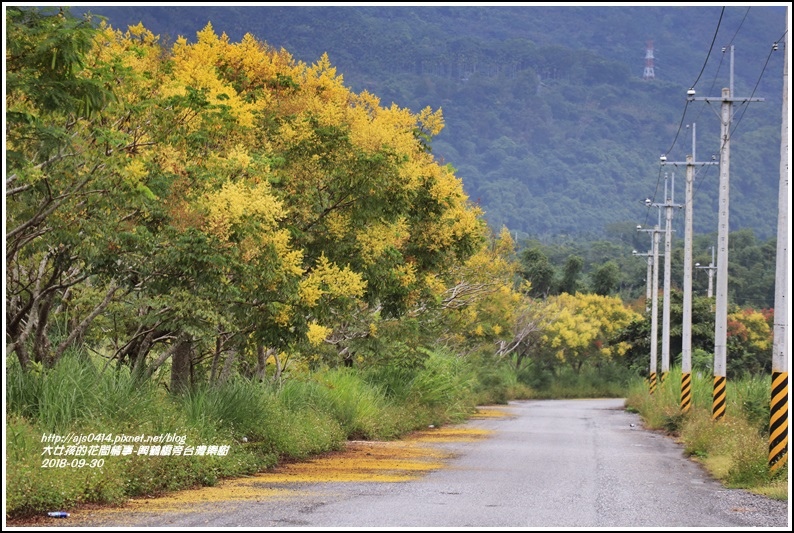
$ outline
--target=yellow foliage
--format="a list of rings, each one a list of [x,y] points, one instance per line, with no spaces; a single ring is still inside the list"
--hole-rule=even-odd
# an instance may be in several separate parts
[[[388,248],[401,249],[408,240],[410,236],[407,220],[403,217],[392,223],[375,222],[368,225],[356,234],[356,239],[358,243],[361,256],[366,265],[374,264]]]
[[[196,33],[194,44],[180,35],[171,47],[169,58],[160,48],[159,38],[138,23],[122,33],[106,26],[98,36],[93,62],[120,63],[126,67],[115,88],[127,107],[137,110],[117,133],[131,135],[148,150],[114,167],[131,184],[147,179],[147,168],[157,168],[172,182],[163,204],[176,228],[198,227],[214,236],[246,262],[264,258],[279,275],[267,277],[268,289],[279,290],[278,278],[301,277],[297,294],[288,294],[310,308],[337,298],[362,298],[368,286],[362,275],[330,262],[323,253],[314,265],[304,268],[304,255],[316,257],[323,249],[303,250],[297,244],[336,241],[355,242],[356,264],[374,265],[393,249],[404,254],[409,244],[416,259],[408,258],[390,272],[408,292],[403,303],[421,308],[421,298],[443,298],[453,270],[468,280],[486,284],[489,297],[467,312],[465,332],[480,318],[488,317],[474,332],[499,334],[510,328],[510,305],[521,298],[508,287],[514,268],[507,258],[515,245],[505,229],[493,249],[484,248],[461,269],[456,255],[485,234],[481,210],[470,203],[452,166],[441,166],[423,143],[445,127],[441,109],[424,108],[417,114],[393,104],[384,108],[376,94],[351,92],[325,53],[313,65],[297,62],[284,50],[277,51],[247,33],[239,43],[231,43],[227,35],[218,36],[210,22]],[[359,227],[362,206],[393,196],[397,207],[379,220],[376,208],[371,222]],[[279,326],[288,326],[296,310],[284,304],[274,316]],[[433,204],[428,215],[415,215],[410,202],[416,197]],[[322,131],[340,132],[340,142],[318,143]],[[197,92],[209,106],[189,105],[182,99]],[[188,141],[196,131],[209,140],[198,148]],[[312,324],[310,339],[320,339],[323,326]],[[421,272],[416,265],[435,264],[442,265]],[[376,169],[370,177],[364,165]],[[315,231],[327,232],[319,240]]]
[[[423,109],[419,114],[418,119],[419,125],[431,135],[435,136],[440,133],[444,126],[441,109],[434,112],[429,106]]]
[[[232,85],[219,78],[216,65],[229,49],[233,48],[225,34],[221,39],[216,35],[210,22],[201,31],[197,32],[197,43],[190,45],[185,38],[180,36],[172,48],[173,60],[173,80],[166,94],[171,95],[185,95],[187,87],[206,90],[210,103],[228,107],[230,113],[241,127],[253,127],[253,119],[257,106],[242,99]]]
[[[319,346],[328,336],[332,331],[330,328],[320,325],[315,322],[313,322],[308,325],[307,337],[309,342],[312,346]]]
[[[550,347],[558,349],[558,357],[565,360],[583,359],[593,354],[599,354],[605,357],[625,354],[629,347],[624,343],[614,346],[608,346],[608,339],[640,315],[625,306],[618,297],[602,296],[594,294],[572,294],[564,293],[549,299],[547,305],[554,310],[556,318],[546,329],[543,339]]]
[[[416,266],[412,263],[406,263],[401,265],[397,265],[394,270],[401,286],[404,287],[408,287],[412,285],[416,282]]]
[[[742,343],[760,352],[771,350],[773,339],[773,333],[765,316],[761,312],[748,309],[737,312],[728,314],[728,332],[730,336],[735,336],[741,339]]]
[[[255,218],[266,230],[275,227],[277,221],[285,216],[280,202],[271,194],[269,185],[266,181],[250,187],[244,183],[226,181],[219,190],[205,193],[202,203],[207,212],[208,230],[223,240],[227,240],[231,232],[231,228],[246,217]]]
[[[281,305],[274,316],[274,321],[280,326],[284,327],[288,326],[293,314],[293,310],[291,306],[287,305]]]
[[[157,166],[165,173],[180,174],[184,172],[185,164],[185,154],[172,146],[167,144],[161,144],[154,148],[155,151],[152,157]]]
[[[333,211],[326,216],[326,226],[330,235],[335,239],[340,239],[346,235],[350,229],[351,225],[349,217],[338,211]]]
[[[144,177],[148,175],[148,171],[146,169],[142,158],[132,158],[126,166],[123,173],[125,180],[133,185],[140,184]]]
[[[309,307],[316,306],[322,296],[327,295],[332,298],[357,297],[363,296],[367,284],[360,275],[347,267],[341,268],[329,261],[323,253],[306,277],[301,280],[299,290],[301,301]]]
[[[428,291],[434,296],[439,297],[447,290],[447,286],[438,274],[434,273],[427,273],[424,278],[424,284]]]

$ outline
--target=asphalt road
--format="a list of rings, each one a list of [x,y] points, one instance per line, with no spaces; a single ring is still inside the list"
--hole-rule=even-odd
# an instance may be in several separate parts
[[[312,480],[287,485],[268,481],[267,474],[257,478],[259,497],[224,501],[175,503],[160,509],[107,513],[81,513],[49,525],[64,526],[158,528],[371,528],[667,528],[735,528],[756,527],[790,529],[789,503],[776,501],[741,490],[728,490],[709,476],[701,466],[684,456],[681,445],[659,433],[642,429],[638,415],[623,411],[621,399],[588,399],[582,400],[516,401],[503,408],[507,416],[471,420],[461,427],[471,430],[488,430],[484,438],[433,442],[430,446],[445,454],[440,466],[409,480],[402,481]]]

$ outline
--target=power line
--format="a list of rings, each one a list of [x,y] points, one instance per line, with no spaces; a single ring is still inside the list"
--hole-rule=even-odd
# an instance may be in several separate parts
[[[778,48],[778,44],[784,37],[785,39],[786,31],[773,45],[770,49],[763,67],[761,72],[756,82],[750,97],[751,98],[753,97],[758,87],[767,67],[772,55]],[[747,108],[747,104],[745,104],[740,115],[735,124],[731,132],[731,136],[735,132]]]
[[[742,20],[736,30],[736,31],[733,36],[729,42],[727,46],[729,47],[731,45],[738,34],[741,28],[749,13],[750,9],[750,7],[748,7]]]
[[[722,7],[719,20],[715,29],[710,47],[701,69],[701,70],[691,88],[694,88],[697,84],[705,69],[708,62],[716,40],[725,10],[725,7]],[[666,151],[664,155],[669,155],[675,145],[676,142],[682,127],[688,106],[689,101],[687,100],[675,137],[670,148]],[[658,189],[658,181],[657,183],[657,191]]]
[[[652,203],[645,202],[647,207],[646,212],[646,217],[643,226],[646,226],[647,224],[649,213],[653,202],[655,202],[657,192],[658,194],[659,185],[661,181],[662,173],[662,168],[660,164],[659,170],[659,174],[657,178],[657,182],[655,191],[652,198],[651,197]]]
[[[691,86],[693,88],[696,86],[705,69],[706,65],[708,61],[714,45],[721,23],[725,11],[725,7],[722,7],[720,17],[716,28],[713,37],[708,53],[700,72],[696,80]]]

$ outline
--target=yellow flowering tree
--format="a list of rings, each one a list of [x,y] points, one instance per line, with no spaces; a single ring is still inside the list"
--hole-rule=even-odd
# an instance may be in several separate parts
[[[180,36],[168,50],[141,24],[123,30],[30,9],[8,10],[10,74],[6,99],[8,113],[8,325],[9,346],[24,368],[33,361],[53,364],[71,344],[86,342],[118,364],[128,364],[145,377],[170,362],[173,390],[187,386],[186,380],[227,376],[235,367],[260,377],[270,354],[279,354],[301,344],[337,343],[352,336],[374,336],[381,316],[396,320],[412,310],[421,310],[447,289],[451,274],[483,244],[481,212],[470,204],[452,167],[439,164],[428,151],[428,141],[444,127],[440,110],[425,109],[416,114],[392,104],[384,108],[374,94],[350,92],[325,55],[308,65],[248,35],[236,43],[214,32],[211,23],[197,32],[194,43]],[[42,54],[39,41],[59,42],[55,55]],[[51,313],[61,320],[56,327],[66,335],[52,335]]]
[[[549,307],[553,312],[554,319],[546,326],[542,340],[543,344],[562,363],[569,365],[578,373],[585,364],[594,364],[624,355],[629,348],[628,344],[624,342],[613,344],[609,343],[620,331],[639,316],[623,304],[619,297],[614,297],[579,293],[573,294],[564,293],[547,299]]]
[[[491,354],[495,353],[499,342],[508,338],[517,317],[523,295],[513,288],[518,266],[514,257],[515,245],[510,233],[505,227],[497,235],[491,236],[477,252],[450,272],[446,283],[439,283],[436,298],[441,314],[439,321],[439,335],[441,340],[463,352],[471,350],[483,350]]]

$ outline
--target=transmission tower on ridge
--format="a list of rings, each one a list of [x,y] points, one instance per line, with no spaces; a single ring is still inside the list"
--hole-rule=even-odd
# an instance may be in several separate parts
[[[645,59],[645,66],[643,75],[643,79],[647,80],[655,78],[654,69],[653,40],[648,40],[647,45]]]

